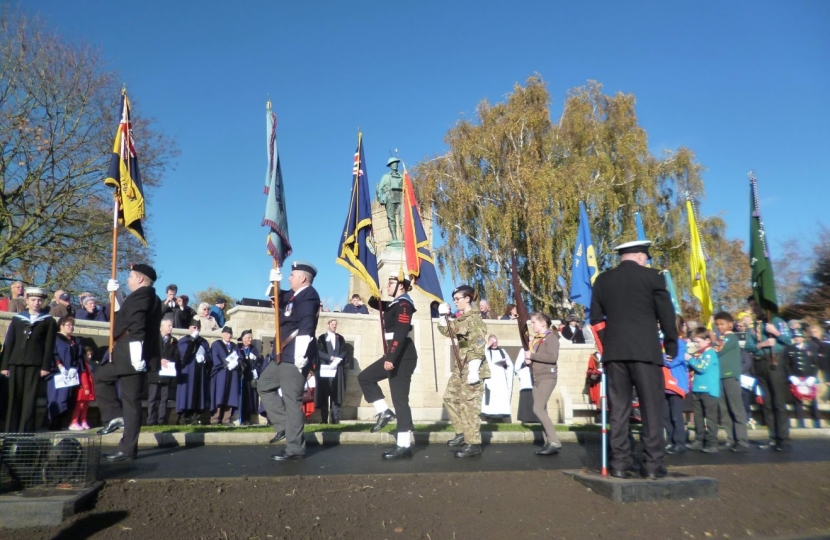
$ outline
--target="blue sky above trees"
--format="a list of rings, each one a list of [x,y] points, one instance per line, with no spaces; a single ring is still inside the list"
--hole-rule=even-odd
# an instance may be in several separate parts
[[[700,212],[723,215],[731,237],[748,240],[748,169],[759,177],[762,210],[773,257],[782,252],[777,243],[793,237],[811,238],[823,223],[830,193],[830,136],[825,128],[830,109],[827,97],[830,84],[830,4],[821,1],[700,3],[536,2],[301,3],[137,2],[127,5],[89,0],[80,5],[54,0],[30,0],[21,7],[40,14],[62,35],[100,48],[108,66],[120,73],[135,104],[133,114],[155,116],[158,128],[177,139],[182,154],[161,188],[152,191],[147,225],[162,283],[177,282],[182,292],[195,292],[214,284],[236,297],[262,297],[270,265],[264,246],[262,185],[265,167],[265,99],[270,95],[279,119],[278,134],[294,257],[309,260],[319,267],[318,290],[331,305],[345,303],[348,272],[333,263],[348,201],[358,125],[363,130],[370,185],[374,186],[383,174],[385,161],[395,148],[408,165],[445,151],[443,136],[459,117],[472,117],[479,100],[500,101],[515,85],[538,71],[553,95],[552,116],[558,118],[566,91],[591,79],[603,83],[605,93],[635,93],[640,124],[647,130],[654,153],[687,145],[705,167],[706,195]]]

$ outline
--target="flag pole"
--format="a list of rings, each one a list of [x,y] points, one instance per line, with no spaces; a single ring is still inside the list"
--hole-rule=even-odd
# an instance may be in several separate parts
[[[274,314],[275,330],[274,353],[274,358],[278,365],[281,361],[281,339],[279,315],[280,306],[279,305],[279,282],[274,281],[272,284],[272,291],[274,295]],[[273,261],[273,268],[277,269],[278,267],[276,258]]]
[[[112,232],[112,241],[113,247],[112,251],[111,272],[111,279],[116,279],[117,263],[118,235],[117,232],[119,203],[117,195],[114,195],[113,227]],[[109,318],[109,332],[108,349],[110,356],[110,362],[112,358],[114,343],[114,329],[115,307],[115,291],[109,292],[110,301]]]

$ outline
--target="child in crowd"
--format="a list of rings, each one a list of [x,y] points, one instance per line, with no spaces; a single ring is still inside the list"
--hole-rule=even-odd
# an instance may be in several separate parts
[[[89,403],[95,400],[94,385],[92,376],[91,361],[94,355],[92,347],[86,346],[84,349],[84,369],[80,374],[80,386],[77,392],[75,404],[72,414],[72,422],[69,428],[71,430],[89,430],[90,427],[87,421],[87,415]]]
[[[801,328],[792,330],[793,344],[785,348],[786,368],[789,380],[791,392],[795,398],[795,409],[799,427],[805,428],[805,418],[804,409],[809,407],[814,427],[819,428],[820,424],[817,395],[818,385],[818,375],[819,367],[818,362],[817,347],[811,342],[806,342]]]
[[[665,373],[666,391],[665,389],[666,406],[665,410],[666,450],[667,454],[679,454],[687,451],[686,442],[687,438],[685,424],[683,416],[683,400],[689,389],[689,378],[686,357],[687,349],[684,319],[678,315],[676,321],[678,332],[677,354],[672,360],[664,359],[664,367],[668,369],[669,373]]]
[[[694,450],[701,450],[707,453],[717,453],[718,415],[718,406],[720,395],[720,371],[718,355],[712,347],[712,339],[711,332],[704,327],[696,327],[692,333],[692,340],[697,350],[688,362],[689,366],[694,373],[692,385],[694,408],[695,440],[688,448]]]
[[[746,453],[749,447],[747,429],[746,410],[743,402],[740,378],[742,373],[741,352],[737,337],[732,330],[734,321],[730,314],[722,311],[715,315],[715,324],[721,336],[715,347],[718,357],[720,369],[720,416],[727,435],[727,444],[726,449],[739,453]]]

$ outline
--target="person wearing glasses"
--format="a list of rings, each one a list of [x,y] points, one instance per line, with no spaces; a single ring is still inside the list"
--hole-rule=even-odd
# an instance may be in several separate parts
[[[476,302],[476,295],[474,289],[467,285],[461,285],[454,290],[452,297],[460,315],[454,320],[449,319],[450,307],[446,304],[439,305],[439,332],[457,343],[453,348],[452,373],[444,397],[444,404],[456,434],[447,444],[451,447],[461,447],[454,455],[460,458],[477,456],[481,454],[480,418],[483,389],[482,380],[490,378],[490,371],[488,363],[484,362],[487,331]]]
[[[44,306],[47,296],[46,290],[36,287],[30,287],[25,290],[27,310],[17,314],[13,317],[5,338],[2,360],[0,364],[0,374],[9,378],[6,424],[6,433],[23,432],[32,434],[35,430],[35,412],[38,384],[40,379],[49,375],[53,361],[58,328],[54,318],[50,316],[48,306]]]

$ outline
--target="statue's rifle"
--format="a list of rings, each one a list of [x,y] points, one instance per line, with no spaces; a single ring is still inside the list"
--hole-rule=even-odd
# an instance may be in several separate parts
[[[446,314],[445,317],[447,324],[448,333],[450,338],[453,353],[459,372],[459,377],[463,371],[465,363],[461,360],[460,351],[456,338],[455,331],[451,326],[450,321],[449,314]]]

